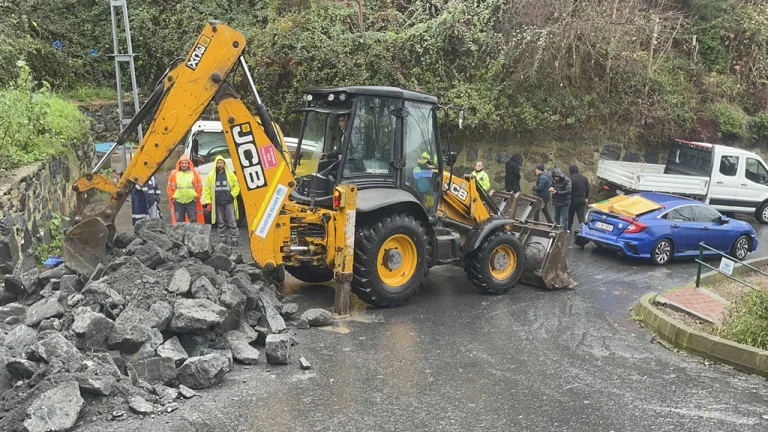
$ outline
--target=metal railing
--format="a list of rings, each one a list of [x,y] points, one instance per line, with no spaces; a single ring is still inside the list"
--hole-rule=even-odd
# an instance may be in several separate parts
[[[699,244],[699,257],[695,260],[698,264],[696,280],[696,287],[700,288],[701,272],[702,265],[723,275],[739,283],[752,289],[756,289],[755,287],[724,272],[718,268],[716,268],[704,262],[704,250],[707,249],[714,252],[722,257],[740,264],[748,268],[765,276],[768,276],[768,273],[767,273],[733,257],[730,256],[708,246],[701,241]]]

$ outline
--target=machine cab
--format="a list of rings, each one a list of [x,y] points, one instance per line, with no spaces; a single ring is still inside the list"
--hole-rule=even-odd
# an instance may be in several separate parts
[[[333,186],[340,183],[357,185],[361,190],[377,188],[405,190],[414,196],[424,207],[428,214],[434,213],[439,200],[442,173],[437,116],[437,98],[420,93],[391,87],[344,87],[324,89],[308,89],[304,91],[305,107],[299,110],[305,114],[293,166],[298,170],[314,169],[315,173],[298,179],[297,192],[305,197],[313,196],[317,200],[331,195]]]

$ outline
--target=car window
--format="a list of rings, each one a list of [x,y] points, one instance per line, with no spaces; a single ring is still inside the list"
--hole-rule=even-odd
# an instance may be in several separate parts
[[[671,221],[685,221],[683,222],[693,221],[693,214],[691,210],[691,206],[685,205],[687,206],[683,206],[675,208],[666,213],[665,218]]]
[[[713,209],[702,205],[693,206],[694,219],[698,222],[715,222],[721,217],[720,213]]]
[[[764,185],[768,185],[768,170],[763,166],[761,162],[756,159],[751,158],[747,158],[746,168],[745,175],[747,179],[755,183]]]
[[[719,172],[726,176],[736,176],[739,160],[739,156],[722,156],[720,164]]]

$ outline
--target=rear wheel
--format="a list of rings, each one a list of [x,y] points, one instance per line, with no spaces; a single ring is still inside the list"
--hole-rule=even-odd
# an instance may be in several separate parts
[[[659,265],[663,265],[670,261],[673,256],[673,247],[671,241],[667,239],[662,239],[657,242],[653,248],[651,252],[651,258],[654,264]]]
[[[465,257],[465,269],[468,279],[483,293],[499,295],[505,293],[515,286],[521,277],[523,272],[525,253],[522,246],[516,236],[509,231],[501,230],[487,236],[480,246]]]
[[[287,266],[285,269],[291,276],[303,282],[310,283],[324,283],[333,279],[333,272],[331,268],[314,266],[306,264],[301,264],[300,266],[294,267]]]
[[[764,224],[768,223],[768,203],[764,203],[764,204],[760,206],[757,210],[755,214],[755,216],[758,221],[759,222]]]
[[[750,240],[747,235],[742,235],[735,241],[729,253],[729,255],[741,261],[745,259],[751,248],[750,247],[751,245]]]
[[[427,260],[427,251],[426,232],[422,224],[410,215],[398,213],[384,215],[379,219],[360,224],[356,234],[355,245],[354,274],[351,290],[369,304],[380,307],[393,307],[405,304],[417,291],[426,274]]]

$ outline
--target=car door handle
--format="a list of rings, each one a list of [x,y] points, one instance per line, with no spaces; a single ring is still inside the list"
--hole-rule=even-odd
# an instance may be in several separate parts
[[[705,226],[705,227],[700,228],[703,230],[710,230],[710,228]]]
[[[749,186],[746,184],[741,184],[741,186],[745,187]]]
[[[723,182],[720,181],[716,182],[716,184],[721,185],[725,183]]]
[[[677,224],[674,224],[670,226],[673,228],[677,228],[681,227]]]

